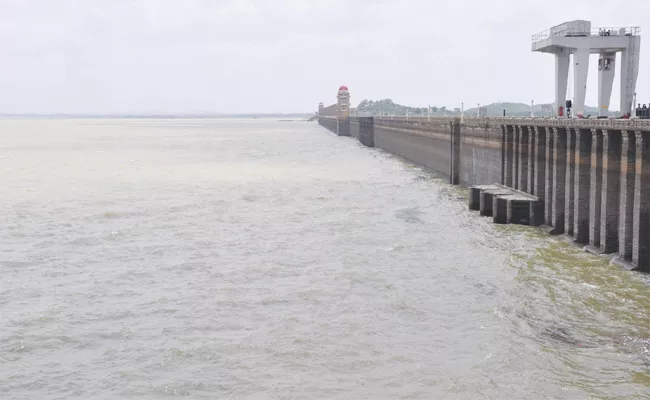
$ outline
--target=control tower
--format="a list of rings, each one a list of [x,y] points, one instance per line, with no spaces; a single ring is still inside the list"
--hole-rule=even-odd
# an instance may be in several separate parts
[[[337,95],[337,107],[338,117],[342,118],[346,118],[350,116],[350,95],[347,86],[340,86]]]
[[[573,59],[574,71],[573,85],[574,89],[573,116],[582,116],[584,112],[587,79],[590,54],[599,54],[598,69],[598,101],[599,115],[605,115],[609,108],[615,69],[616,53],[621,52],[621,81],[620,110],[622,115],[632,114],[636,83],[639,69],[640,31],[639,27],[619,28],[592,28],[590,21],[576,20],[555,26],[544,32],[532,36],[532,51],[555,54],[555,105],[554,116],[567,117],[566,106],[567,83],[571,55]]]

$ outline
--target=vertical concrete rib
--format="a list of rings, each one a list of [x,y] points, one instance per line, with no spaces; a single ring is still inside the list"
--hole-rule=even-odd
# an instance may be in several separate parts
[[[574,183],[575,179],[576,140],[575,130],[567,127],[566,132],[567,145],[566,162],[565,187],[565,223],[564,232],[569,235],[574,235],[574,216],[575,212],[574,207],[575,194],[574,193],[575,187]]]
[[[635,180],[634,201],[634,213],[633,217],[634,221],[633,236],[633,262],[640,271],[650,272],[650,242],[650,214],[649,210],[650,192],[650,140],[648,132],[635,132],[636,140]]]
[[[592,129],[592,145],[590,190],[590,203],[589,244],[594,249],[600,248],[601,206],[602,175],[603,143],[603,135],[601,130],[597,129]]]
[[[565,206],[565,193],[566,171],[566,129],[561,127],[553,127],[553,143],[554,149],[553,164],[553,168],[552,219],[552,234],[560,234],[564,232]]]
[[[619,205],[620,199],[621,145],[621,132],[612,130],[603,130],[603,152],[602,175],[601,206],[601,217],[600,240],[601,248],[604,253],[614,253],[618,251],[618,227],[620,211]]]
[[[518,189],[525,192],[527,190],[528,166],[529,163],[528,158],[528,131],[527,127],[520,126],[518,127],[519,135],[519,162],[518,160],[519,168],[519,172],[518,177],[519,181],[517,185]]]
[[[500,125],[501,131],[501,184],[506,185],[507,185],[506,180],[506,129],[504,125]]]
[[[513,182],[513,186],[515,189],[519,189],[519,180],[520,168],[519,161],[521,149],[520,146],[521,145],[520,138],[520,131],[519,126],[513,126],[514,138],[514,163]]]
[[[530,194],[534,194],[535,190],[535,180],[536,162],[535,158],[536,150],[536,136],[535,131],[533,126],[526,127],[528,134],[528,139],[527,158],[528,164],[527,169],[528,173],[527,178],[527,186],[526,191]]]
[[[514,137],[513,126],[509,125],[504,126],[505,134],[505,165],[504,178],[505,176],[504,184],[509,187],[513,187],[514,175]]]
[[[553,194],[554,158],[554,139],[553,128],[546,128],[546,142],[545,173],[545,221],[548,226],[553,226],[553,211],[554,213]]]
[[[592,131],[583,129],[576,129],[575,179],[574,184],[574,238],[577,243],[585,244],[589,242],[590,189],[591,181],[591,157]]]
[[[633,218],[634,204],[635,180],[636,139],[635,132],[623,131],[621,137],[621,158],[620,181],[620,198],[619,235],[619,254],[625,260],[632,261],[632,248],[633,228],[634,222]]]
[[[545,200],[545,177],[546,169],[545,171],[546,162],[545,164],[546,156],[546,129],[543,127],[534,127],[535,141],[535,148],[534,146],[535,157],[534,184],[534,188],[532,193],[543,201]]]
[[[460,178],[460,168],[461,162],[460,158],[461,152],[460,150],[461,142],[460,134],[461,130],[460,118],[455,118],[451,124],[451,151],[450,180],[450,184],[455,185],[460,183],[459,176]]]

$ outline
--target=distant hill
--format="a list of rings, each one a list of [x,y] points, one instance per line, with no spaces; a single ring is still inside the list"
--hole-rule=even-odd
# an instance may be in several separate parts
[[[503,116],[504,109],[506,116],[531,116],[531,106],[527,104],[521,103],[498,102],[481,107],[487,107],[487,116]],[[544,107],[548,107],[552,109],[552,104],[549,103],[545,104],[534,104],[534,112],[535,116],[550,116],[548,111],[544,111]],[[598,107],[585,106],[585,115],[598,116]],[[478,113],[476,107],[465,110],[465,115],[477,115]],[[617,111],[609,112],[608,115],[618,115]]]
[[[355,115],[406,115],[407,111],[409,115],[427,115],[427,107],[417,107],[402,105],[394,102],[390,99],[386,99],[375,101],[365,99],[353,111]],[[531,106],[523,103],[505,102],[497,102],[481,107],[487,107],[487,116],[503,116],[505,110],[506,116],[531,116]],[[461,111],[460,108],[449,109],[444,106],[438,107],[431,106],[431,115],[435,116],[439,116],[443,115],[452,116],[460,115]],[[543,106],[548,106],[551,104],[535,104],[534,109],[536,116],[543,116]],[[595,116],[598,114],[598,108],[594,107],[586,106],[585,113]],[[464,110],[464,115],[469,116],[474,116],[478,114],[476,107]],[[610,112],[611,115],[617,115],[617,112]]]

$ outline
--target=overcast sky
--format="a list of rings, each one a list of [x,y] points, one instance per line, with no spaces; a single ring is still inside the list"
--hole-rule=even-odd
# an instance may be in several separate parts
[[[354,106],[363,99],[389,98],[409,105],[459,107],[462,101],[467,107],[496,101],[551,102],[553,97],[553,56],[530,52],[531,35],[570,19],[590,19],[593,26],[640,26],[650,30],[650,1],[574,0],[570,1],[478,0],[71,0],[0,0],[0,113],[247,112],[309,112],[315,110],[319,101],[333,104],[338,85],[349,85]],[[641,51],[641,68],[637,88],[640,101],[650,102],[650,75],[645,51]],[[586,103],[596,105],[596,56],[592,56]],[[618,110],[618,76],[611,103]]]

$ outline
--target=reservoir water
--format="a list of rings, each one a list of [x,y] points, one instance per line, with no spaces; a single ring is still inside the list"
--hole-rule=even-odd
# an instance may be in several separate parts
[[[650,399],[650,282],[646,276],[622,270],[536,228],[495,225],[467,209],[466,191],[448,185],[431,173],[377,149],[366,149],[351,138],[337,138],[316,124],[298,121],[215,119],[115,119],[30,120],[0,119],[0,399],[155,399],[173,397],[199,399]]]

